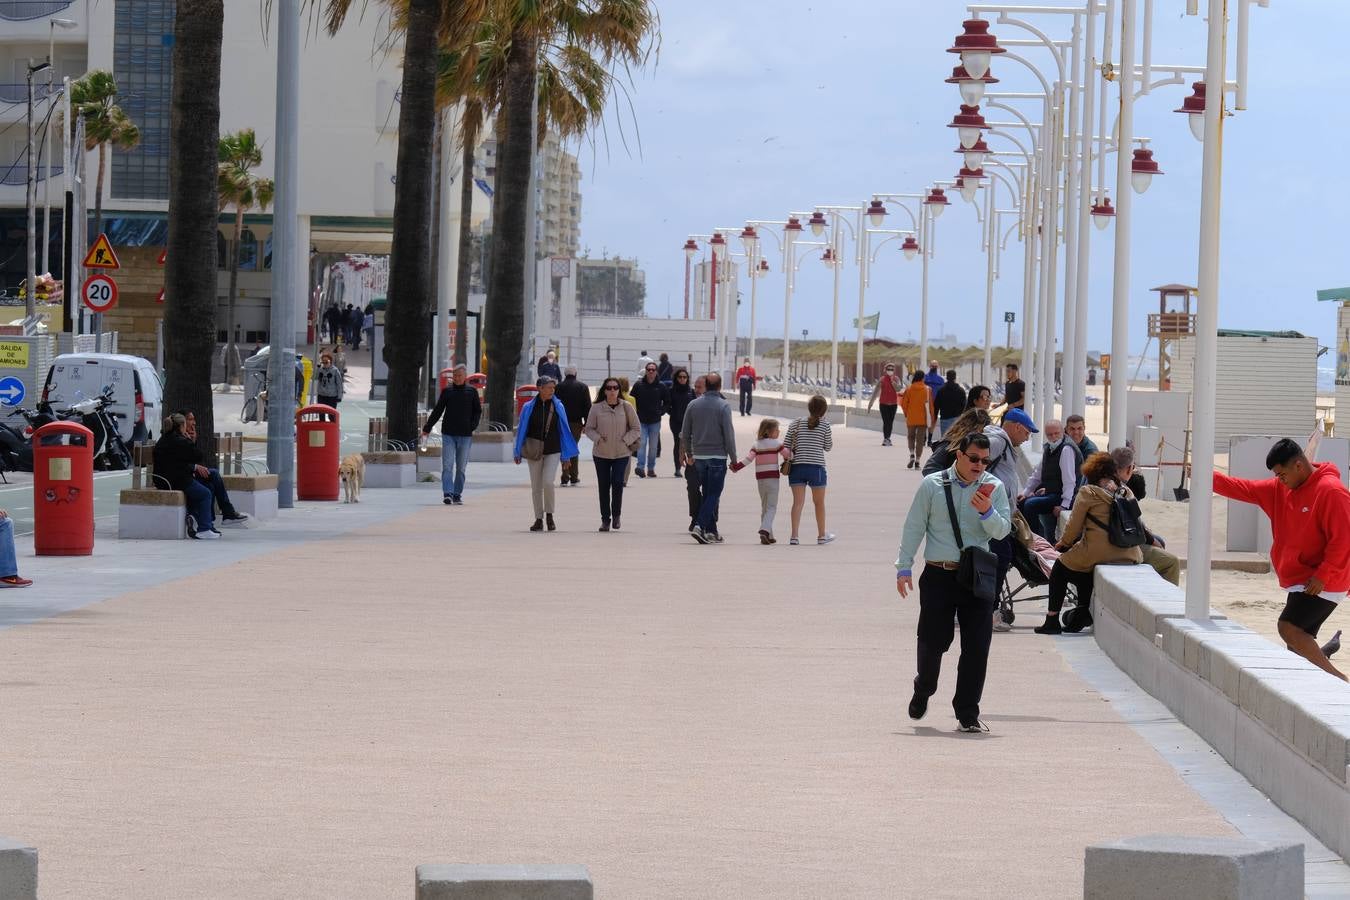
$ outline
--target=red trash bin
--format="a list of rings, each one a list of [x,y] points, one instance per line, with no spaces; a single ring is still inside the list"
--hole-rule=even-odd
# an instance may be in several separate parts
[[[451,384],[454,368],[445,368],[440,371],[438,378],[438,390],[443,391]]]
[[[517,388],[515,393],[516,401],[516,417],[518,419],[525,404],[538,395],[538,388],[534,385],[522,385]]]
[[[316,404],[303,407],[296,412],[296,490],[298,499],[305,500],[338,501],[340,488],[339,477],[340,446],[339,415],[337,410],[326,405]]]
[[[93,464],[93,433],[81,424],[63,421],[43,425],[33,435],[35,551],[38,556],[60,556],[91,555],[94,547]]]
[[[479,396],[480,402],[485,402],[485,398],[487,382],[487,376],[483,373],[479,372],[468,375],[467,383],[475,389]]]

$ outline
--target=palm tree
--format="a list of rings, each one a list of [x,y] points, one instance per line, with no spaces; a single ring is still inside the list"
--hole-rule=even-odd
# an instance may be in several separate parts
[[[122,149],[134,148],[140,141],[139,129],[116,102],[118,89],[114,74],[105,70],[93,70],[71,84],[71,102],[74,110],[85,122],[85,146],[87,151],[99,150],[96,187],[95,234],[102,231],[102,205],[108,145]]]
[[[513,419],[514,383],[524,337],[525,279],[533,274],[534,249],[527,215],[532,187],[533,146],[551,124],[563,134],[581,134],[602,116],[605,101],[617,86],[615,71],[643,65],[654,48],[659,17],[649,0],[494,0],[494,9],[509,36],[502,62],[497,123],[498,143],[493,245],[484,333],[488,355],[488,407],[492,421],[509,422]]]
[[[405,36],[399,119],[399,143],[396,170],[394,223],[385,322],[383,355],[388,367],[386,410],[390,438],[411,444],[416,441],[420,367],[431,337],[430,316],[433,306],[432,257],[430,235],[436,129],[435,95],[437,79],[438,47],[453,35],[467,34],[483,13],[484,0],[396,0],[396,24]],[[356,0],[323,0],[329,33],[336,32],[354,6],[364,6]]]
[[[219,137],[221,56],[225,0],[178,0],[174,27],[170,175],[164,340],[165,345],[166,409],[194,409],[198,425],[198,445],[208,454],[214,430],[210,370],[216,339],[216,284],[218,220],[217,165]]]
[[[240,255],[240,240],[245,212],[255,207],[264,211],[272,201],[275,187],[273,179],[259,177],[252,171],[263,163],[263,155],[253,129],[243,129],[237,132],[224,135],[219,139],[217,177],[219,205],[222,210],[232,204],[235,209],[233,239],[231,243],[229,288],[227,345],[225,357],[225,384],[230,385],[236,358],[236,304]]]

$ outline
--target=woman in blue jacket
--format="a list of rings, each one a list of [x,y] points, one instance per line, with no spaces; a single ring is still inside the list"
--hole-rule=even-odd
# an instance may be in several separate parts
[[[521,408],[513,454],[517,466],[524,459],[529,463],[534,519],[530,532],[544,531],[546,521],[548,531],[556,530],[554,518],[554,492],[560,461],[577,458],[578,448],[571,432],[564,406],[555,395],[557,381],[548,375],[537,379],[538,394]]]

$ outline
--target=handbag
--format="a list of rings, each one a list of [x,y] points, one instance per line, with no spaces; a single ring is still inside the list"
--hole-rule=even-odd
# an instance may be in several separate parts
[[[782,476],[786,476],[790,475],[792,464],[792,460],[786,460],[781,463],[779,470]],[[793,433],[793,440],[790,448],[795,458],[796,452],[796,439],[799,434],[800,425],[797,421],[798,431]]]
[[[977,545],[965,546],[961,535],[949,477],[945,473],[942,480],[951,524],[960,552],[960,557],[956,574],[958,584],[969,591],[980,600],[992,603],[997,599],[997,582],[998,556],[986,548]]]
[[[524,459],[535,461],[542,459],[544,454],[544,440],[539,438],[527,437],[523,444],[521,454]],[[552,425],[554,412],[550,403],[546,413],[546,419],[542,433],[546,438]]]

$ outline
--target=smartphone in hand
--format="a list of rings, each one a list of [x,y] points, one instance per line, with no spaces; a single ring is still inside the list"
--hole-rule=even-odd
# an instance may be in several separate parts
[[[995,488],[994,483],[985,483],[978,488],[976,493],[981,497],[988,500]],[[977,506],[974,496],[972,497],[971,504],[973,506]]]

